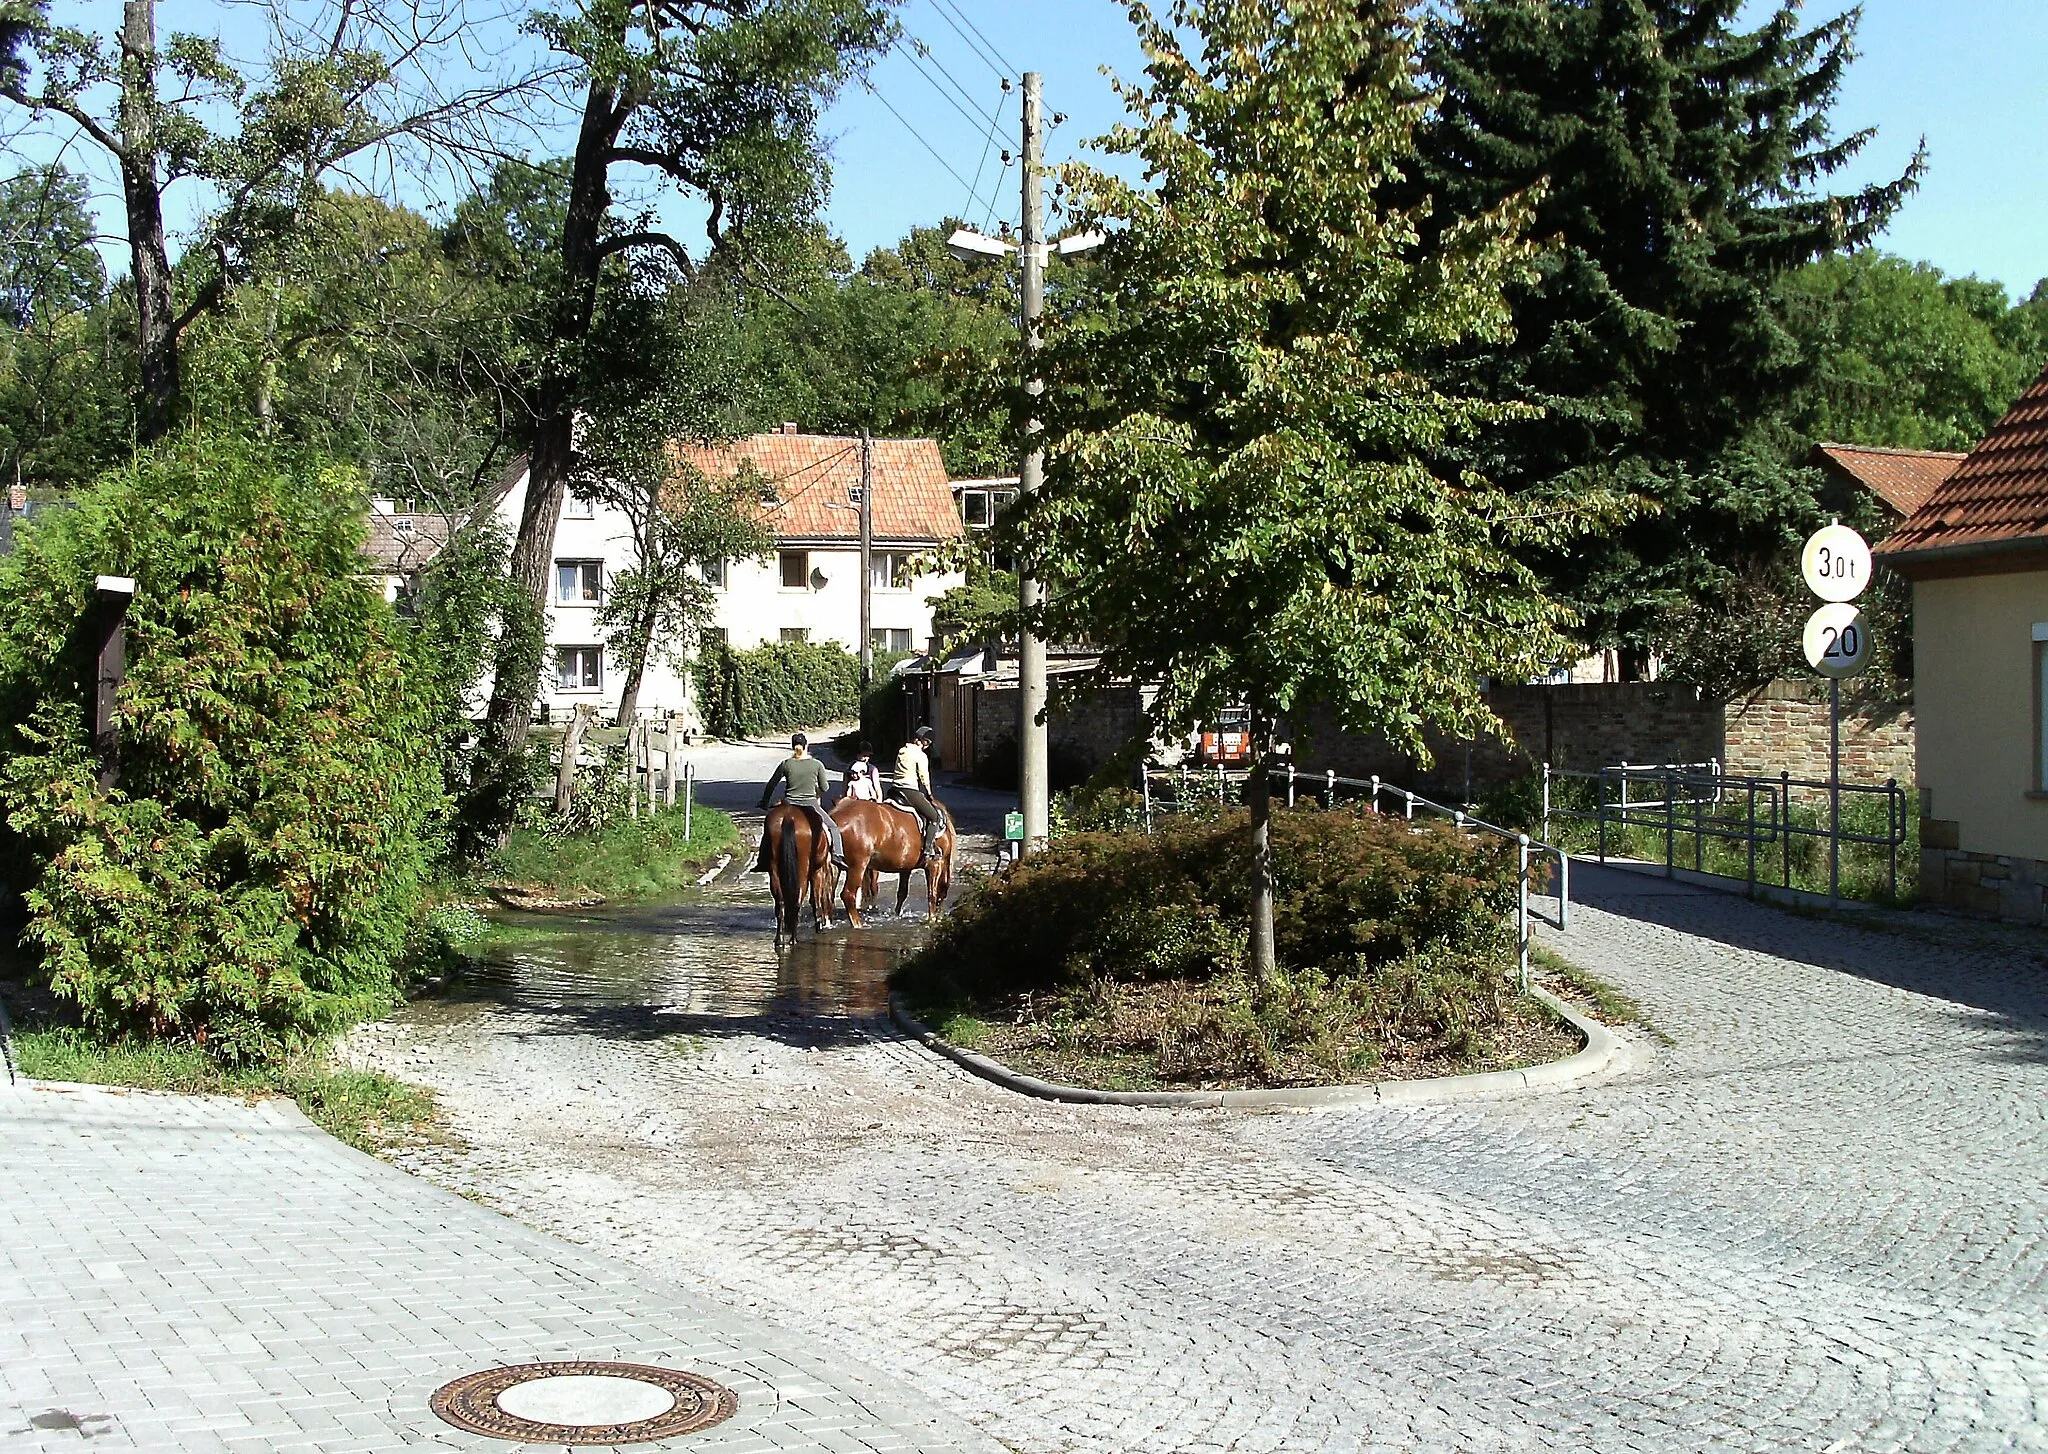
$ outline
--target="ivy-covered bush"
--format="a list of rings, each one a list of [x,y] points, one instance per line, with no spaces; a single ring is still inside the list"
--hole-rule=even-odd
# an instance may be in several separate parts
[[[72,511],[38,521],[0,568],[0,814],[0,869],[28,910],[23,942],[51,986],[99,1033],[198,1044],[225,1064],[259,1062],[390,1001],[412,935],[446,808],[429,635],[400,623],[365,572],[363,484],[353,472],[233,439],[198,437],[164,447],[94,485]],[[126,680],[119,694],[120,780],[110,792],[100,788],[83,708],[84,616],[97,574],[133,576]]]
[[[706,729],[720,737],[742,737],[856,719],[861,709],[859,658],[837,643],[784,642],[738,652],[716,642],[705,646],[694,663],[698,699]]]

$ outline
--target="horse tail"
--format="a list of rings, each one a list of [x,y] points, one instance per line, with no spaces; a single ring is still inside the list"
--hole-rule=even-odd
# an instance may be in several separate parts
[[[802,879],[799,866],[794,815],[789,813],[782,820],[778,845],[779,876],[783,889],[784,903],[778,903],[778,912],[787,906],[788,923],[793,930],[802,904]]]

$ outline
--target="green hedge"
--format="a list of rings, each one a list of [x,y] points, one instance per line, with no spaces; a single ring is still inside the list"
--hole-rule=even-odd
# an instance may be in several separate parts
[[[740,652],[715,643],[702,649],[694,666],[699,703],[706,729],[720,737],[743,737],[855,719],[861,714],[861,699],[858,658],[839,644],[775,643]]]
[[[362,480],[352,471],[236,439],[188,438],[140,456],[81,495],[77,509],[38,520],[0,570],[0,881],[20,892],[29,915],[23,942],[43,978],[95,1034],[199,1047],[220,1064],[265,1062],[392,1001],[415,934],[447,804],[421,640],[398,621],[364,573]],[[119,695],[120,783],[103,790],[80,702],[82,627],[95,574],[133,576],[126,679]]]

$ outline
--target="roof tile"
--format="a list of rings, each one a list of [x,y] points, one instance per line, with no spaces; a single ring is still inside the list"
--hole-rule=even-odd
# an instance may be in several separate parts
[[[2048,539],[2048,369],[2044,372],[1979,444],[1882,547],[1882,554],[1893,555],[1947,547]]]
[[[776,484],[777,503],[764,507],[763,520],[780,539],[858,538],[858,516],[853,510],[827,506],[846,506],[851,488],[860,483],[860,440],[853,436],[768,433],[722,445],[682,445],[679,450],[686,461],[712,478],[730,476],[749,460]],[[928,543],[958,538],[964,531],[939,446],[932,439],[873,439],[871,445],[873,535],[877,541]]]
[[[1814,454],[1874,492],[1902,518],[1911,516],[1966,457],[1963,453],[1898,449],[1836,443],[1816,444]]]

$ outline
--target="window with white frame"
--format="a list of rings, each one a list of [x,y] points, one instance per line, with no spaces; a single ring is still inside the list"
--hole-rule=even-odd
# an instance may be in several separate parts
[[[809,589],[810,559],[808,550],[784,550],[779,553],[780,584],[783,589]]]
[[[884,650],[897,653],[908,653],[912,646],[912,632],[908,629],[884,628],[871,628],[870,643],[875,650]]]
[[[559,647],[556,652],[557,690],[565,692],[603,690],[603,648],[599,646]]]
[[[991,524],[990,498],[987,492],[979,490],[962,491],[961,500],[963,523],[969,527],[984,528]]]
[[[557,560],[557,603],[569,605],[598,605],[602,603],[604,575],[603,562],[599,560]]]
[[[594,500],[571,491],[565,495],[563,519],[588,520],[594,518]]]
[[[783,643],[800,643],[809,641],[810,632],[808,627],[784,627],[779,630],[779,640]]]
[[[716,588],[724,588],[727,583],[727,562],[723,559],[707,559],[699,562],[699,569],[702,580],[707,584]]]
[[[873,590],[909,590],[912,582],[912,554],[905,552],[879,551],[870,554],[870,585]]]

